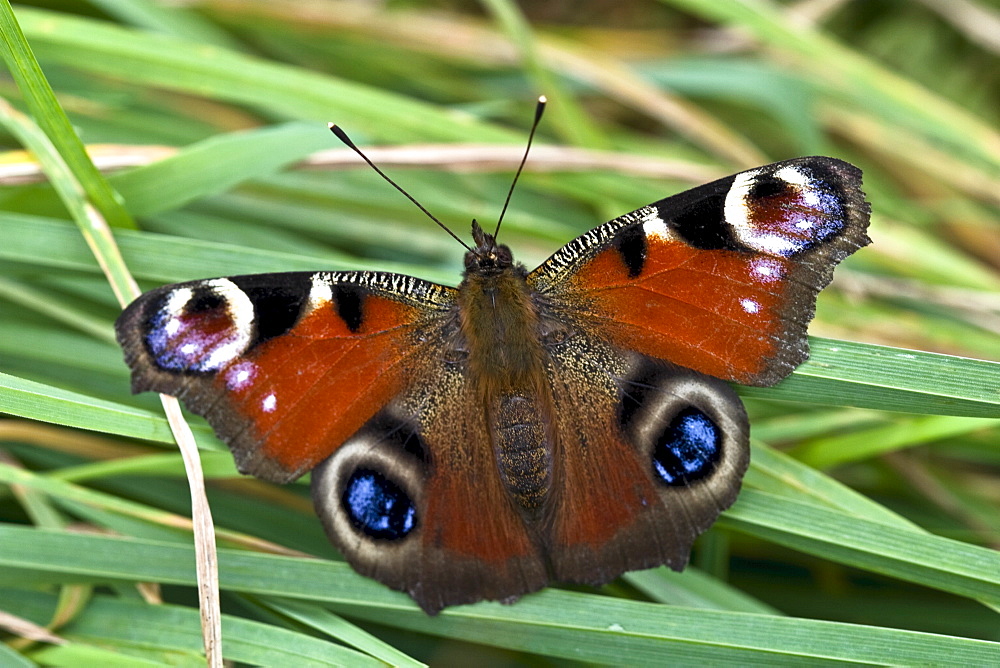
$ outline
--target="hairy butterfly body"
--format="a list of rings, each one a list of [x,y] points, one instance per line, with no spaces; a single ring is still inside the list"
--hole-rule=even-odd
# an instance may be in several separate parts
[[[253,275],[187,282],[150,291],[130,305],[117,322],[117,335],[133,373],[133,392],[151,390],[179,396],[193,412],[203,415],[232,450],[241,472],[286,483],[311,470],[314,504],[328,535],[355,569],[409,595],[427,612],[484,599],[511,601],[552,581],[603,584],[626,571],[660,565],[682,569],[693,542],[735,499],[749,459],[749,425],[741,401],[724,381],[772,386],[808,357],[806,331],[817,297],[840,260],[867,243],[869,208],[860,189],[860,170],[837,159],[814,157],[775,163],[695,188],[615,219],[573,240],[531,272],[514,262],[510,250],[473,223],[474,246],[466,256],[463,283],[456,289],[401,275],[373,272],[325,272]]]

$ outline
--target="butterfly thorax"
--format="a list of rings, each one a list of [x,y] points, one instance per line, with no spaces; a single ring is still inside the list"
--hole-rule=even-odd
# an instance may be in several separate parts
[[[468,352],[468,380],[482,406],[501,478],[505,487],[521,510],[531,517],[538,512],[549,489],[551,477],[551,449],[550,444],[551,404],[545,372],[545,354],[539,335],[539,313],[526,280],[527,272],[523,265],[515,264],[507,247],[496,244],[491,235],[483,235],[477,239],[478,247],[466,255],[466,275],[460,287],[458,300],[462,333]]]

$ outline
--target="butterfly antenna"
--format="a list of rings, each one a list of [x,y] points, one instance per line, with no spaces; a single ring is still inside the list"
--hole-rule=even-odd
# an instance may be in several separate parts
[[[536,130],[540,122],[547,100],[545,96],[540,96],[537,102],[533,124],[532,124],[524,154],[520,164],[514,177],[499,217],[493,237],[496,238],[503,219],[510,203],[515,186],[526,162]]]
[[[334,135],[347,146],[354,151],[377,173],[386,181],[400,192],[416,206],[426,215],[455,239],[467,250],[471,252],[472,248],[407,192],[387,175],[377,166],[360,150],[340,127],[333,123],[329,123],[329,128]]]

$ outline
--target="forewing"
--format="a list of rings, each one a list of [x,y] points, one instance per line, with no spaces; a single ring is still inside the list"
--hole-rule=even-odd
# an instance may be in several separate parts
[[[861,190],[861,170],[832,158],[801,158],[754,169],[676,195],[621,217],[591,231],[566,245],[529,275],[528,281],[558,318],[604,336],[623,349],[633,350],[720,378],[748,384],[772,385],[788,374],[809,355],[805,330],[814,313],[817,292],[829,283],[836,263],[870,241],[866,235],[870,209]]]
[[[202,415],[232,450],[239,470],[275,482],[291,481],[323,460],[409,384],[414,361],[427,353],[428,340],[440,337],[453,308],[455,290],[409,277],[373,272],[257,274],[169,285],[145,294],[128,306],[116,323],[116,332],[132,374],[133,392],[151,390],[179,397],[190,411]]]

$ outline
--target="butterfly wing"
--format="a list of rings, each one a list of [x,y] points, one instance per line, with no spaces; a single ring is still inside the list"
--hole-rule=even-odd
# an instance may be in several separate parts
[[[816,294],[829,283],[835,264],[870,241],[866,235],[870,209],[860,188],[861,170],[837,159],[814,157],[781,162],[751,170],[681,193],[608,222],[566,245],[528,276],[529,284],[557,309],[556,317],[567,318],[625,348],[724,379],[755,385],[774,385],[808,357],[806,328],[814,313]]]
[[[686,565],[693,542],[735,499],[749,461],[748,420],[739,398],[723,381],[615,347],[581,332],[554,351],[550,377],[557,424],[555,504],[548,549],[554,580],[601,585],[628,571],[666,564],[678,571]]]
[[[409,369],[428,349],[427,330],[439,331],[451,313],[455,290],[409,277],[371,272],[265,274],[205,280],[167,286],[144,294],[127,308],[116,322],[116,331],[132,373],[133,392],[152,390],[179,397],[191,411],[203,416],[233,451],[239,471],[277,482],[291,481],[323,460],[407,385]]]
[[[541,588],[547,580],[538,549],[500,486],[482,409],[461,368],[462,355],[450,344],[457,328],[453,289],[399,275],[370,272],[268,274],[196,281],[163,287],[145,294],[127,308],[115,326],[133,374],[133,391],[151,390],[179,396],[190,410],[203,416],[232,450],[241,472],[284,483],[313,468],[313,502],[332,542],[358,571],[409,594],[430,614],[448,605],[489,598],[500,599]]]
[[[542,588],[549,581],[540,551],[500,482],[482,403],[460,363],[445,356],[430,357],[410,390],[399,396],[313,472],[313,500],[330,540],[341,550],[356,570],[410,595],[429,615],[447,606],[483,600],[512,600],[524,593]]]
[[[563,333],[546,346],[551,360],[548,371],[557,426],[552,518],[547,544],[554,579],[600,585],[629,570],[665,564],[679,570],[686,564],[693,541],[735,500],[749,460],[749,424],[739,397],[719,378],[763,385],[775,384],[807,357],[806,327],[814,312],[816,295],[829,281],[835,264],[868,241],[866,233],[869,211],[860,189],[860,172],[848,164],[828,158],[807,158],[768,165],[687,191],[611,221],[571,242],[527,277],[548,321],[560,323]]]

